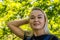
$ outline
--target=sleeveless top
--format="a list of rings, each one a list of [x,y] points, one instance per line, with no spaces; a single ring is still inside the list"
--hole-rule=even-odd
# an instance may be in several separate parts
[[[57,40],[59,39],[55,36],[50,34],[43,34],[45,35],[38,36],[34,36],[34,35],[30,37],[25,35],[24,36],[24,40]]]

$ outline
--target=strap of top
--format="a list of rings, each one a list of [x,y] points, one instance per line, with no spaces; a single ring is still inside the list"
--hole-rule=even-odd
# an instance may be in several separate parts
[[[26,32],[24,32],[24,40],[31,40],[31,37],[26,35]]]
[[[44,40],[48,40],[52,37],[49,35],[48,35],[44,38]]]
[[[51,40],[53,37],[53,35],[48,35],[43,39],[46,40]]]

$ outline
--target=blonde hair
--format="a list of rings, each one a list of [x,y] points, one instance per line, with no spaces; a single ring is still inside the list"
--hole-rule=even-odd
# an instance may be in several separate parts
[[[31,10],[33,11],[34,10],[39,10],[44,14],[45,22],[44,28],[45,32],[45,33],[49,34],[50,33],[48,27],[48,19],[45,12],[41,9],[37,7],[35,7]]]

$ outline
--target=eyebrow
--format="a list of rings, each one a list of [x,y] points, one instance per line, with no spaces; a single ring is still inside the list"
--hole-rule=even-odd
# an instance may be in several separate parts
[[[34,15],[30,15],[30,17],[34,17]]]
[[[43,14],[39,14],[38,16],[43,16]]]
[[[39,14],[38,16],[43,16],[43,14]],[[32,15],[29,17],[33,16],[35,15]]]

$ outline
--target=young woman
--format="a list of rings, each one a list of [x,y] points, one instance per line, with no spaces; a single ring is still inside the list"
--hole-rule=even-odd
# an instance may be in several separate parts
[[[29,19],[17,20],[9,22],[8,21],[8,26],[13,32],[15,34],[19,37],[23,39],[24,40],[57,40],[59,39],[55,36],[49,33],[48,27],[47,26],[48,22],[46,14],[43,12],[44,11],[39,8],[35,8],[37,7],[33,8],[29,16]],[[33,33],[32,32],[33,35],[29,37],[24,33],[27,33],[20,28],[18,27],[25,24],[28,24],[29,22],[31,29],[32,27]]]

